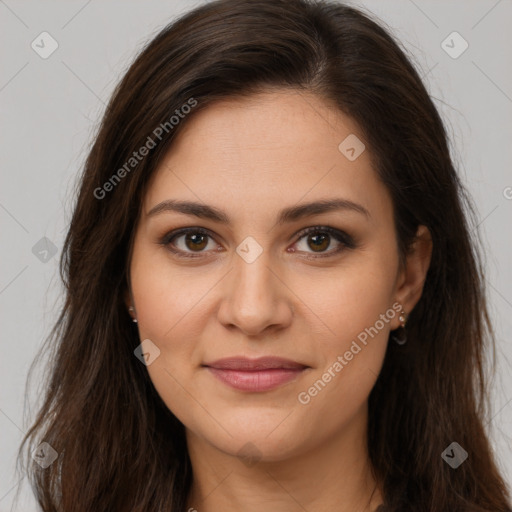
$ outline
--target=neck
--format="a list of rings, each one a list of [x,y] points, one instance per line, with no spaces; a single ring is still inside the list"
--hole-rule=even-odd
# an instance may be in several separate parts
[[[264,508],[277,512],[301,511],[315,512],[335,510],[342,512],[373,512],[382,502],[380,489],[372,473],[367,451],[366,434],[367,415],[363,414],[343,432],[325,440],[311,451],[298,453],[291,457],[276,461],[261,460],[251,463],[219,450],[187,429],[187,444],[193,470],[193,481],[186,508],[187,512],[207,512],[230,511],[259,512]]]

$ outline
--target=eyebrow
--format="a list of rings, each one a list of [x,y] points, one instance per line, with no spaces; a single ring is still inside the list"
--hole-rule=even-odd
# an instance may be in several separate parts
[[[357,212],[369,218],[371,217],[369,211],[361,205],[346,199],[335,198],[306,203],[285,208],[279,212],[277,223],[279,225],[296,221],[305,217],[321,214],[328,212],[340,210],[345,210]],[[166,212],[174,212],[194,216],[198,218],[211,220],[223,224],[230,225],[231,221],[228,215],[221,210],[215,207],[200,203],[189,201],[172,200],[168,199],[161,202],[156,205],[147,213],[147,217],[151,217]]]

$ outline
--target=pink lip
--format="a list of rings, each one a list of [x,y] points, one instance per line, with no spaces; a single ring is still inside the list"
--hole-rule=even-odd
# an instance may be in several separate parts
[[[287,359],[272,357],[264,357],[256,359],[250,359],[242,357],[236,358],[227,358],[203,365],[217,378],[226,384],[236,389],[243,391],[268,391],[293,380],[305,370],[307,366]]]

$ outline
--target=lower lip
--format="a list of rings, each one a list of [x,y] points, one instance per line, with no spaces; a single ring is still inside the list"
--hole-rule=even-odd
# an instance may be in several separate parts
[[[213,375],[226,384],[238,390],[245,391],[258,392],[267,391],[289,382],[297,378],[305,369],[272,369],[252,371],[231,370],[206,367]]]

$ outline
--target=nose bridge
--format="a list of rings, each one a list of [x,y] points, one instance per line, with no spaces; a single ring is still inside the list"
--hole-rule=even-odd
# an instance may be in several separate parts
[[[280,282],[273,267],[270,251],[248,237],[237,248],[233,261],[234,267],[229,280],[228,289],[219,313],[221,323],[235,325],[248,334],[257,334],[271,325],[283,325],[290,321],[291,315],[291,310],[286,297],[285,287]]]
[[[274,302],[275,284],[271,281],[275,278],[270,270],[271,263],[270,253],[268,249],[264,250],[258,250],[249,244],[242,243],[237,249],[237,254],[234,259],[235,265],[233,276],[233,297],[242,308],[246,307],[250,311],[256,311],[255,307],[262,312],[261,308],[268,307],[268,303]],[[248,248],[248,252],[242,252]]]

